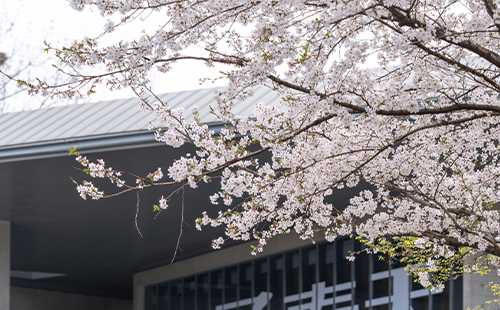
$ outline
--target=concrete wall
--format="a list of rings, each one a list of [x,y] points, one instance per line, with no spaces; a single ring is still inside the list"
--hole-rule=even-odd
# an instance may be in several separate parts
[[[476,274],[470,275],[463,275],[463,305],[464,309],[470,308],[472,309],[477,306],[481,306],[481,309],[488,309],[486,302],[493,300],[497,298],[489,288],[487,288],[490,282],[500,284],[500,277],[496,276],[485,275],[483,276]],[[500,309],[500,305],[491,304],[490,307],[492,309]]]
[[[132,310],[132,300],[126,300],[86,295],[53,291],[11,286],[10,291],[10,310],[96,310]]]

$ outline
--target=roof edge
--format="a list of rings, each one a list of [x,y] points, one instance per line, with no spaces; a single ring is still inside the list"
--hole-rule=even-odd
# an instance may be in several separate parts
[[[142,130],[138,131],[117,134],[98,136],[91,136],[68,139],[62,139],[37,143],[22,144],[0,147],[0,163],[23,161],[57,157],[67,156],[70,145],[76,146],[79,151],[87,154],[108,151],[114,151],[147,147],[163,146],[164,144],[156,141],[153,132]],[[222,123],[211,123],[208,128],[218,134],[224,126]]]

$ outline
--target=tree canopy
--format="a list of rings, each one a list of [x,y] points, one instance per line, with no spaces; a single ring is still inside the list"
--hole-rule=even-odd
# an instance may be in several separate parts
[[[305,240],[322,233],[329,242],[340,236],[355,235],[366,244],[366,251],[390,254],[393,258],[410,264],[410,270],[424,286],[442,288],[442,282],[460,273],[500,270],[500,215],[496,205],[499,201],[500,65],[500,2],[496,0],[264,0],[260,1],[238,0],[68,0],[77,11],[89,6],[110,17],[103,34],[128,23],[138,24],[152,14],[161,14],[164,22],[155,32],[145,33],[139,38],[124,38],[112,46],[98,47],[101,37],[84,39],[64,48],[47,47],[60,59],[70,80],[62,85],[20,83],[30,86],[31,92],[70,97],[91,93],[95,84],[105,82],[108,88],[133,87],[143,99],[143,108],[155,110],[159,122],[151,127],[158,141],[177,147],[189,142],[197,147],[197,154],[187,154],[164,168],[171,180],[164,181],[161,168],[144,177],[136,176],[137,184],[128,184],[122,180],[122,172],[105,166],[104,161],[91,162],[79,154],[77,159],[92,178],[110,178],[123,192],[141,190],[154,186],[181,184],[193,188],[220,172],[220,190],[209,197],[212,203],[220,206],[218,216],[212,217],[204,213],[196,222],[199,229],[206,225],[226,227],[226,234],[212,243],[217,249],[228,239],[243,240],[258,239],[254,252],[260,252],[271,237],[293,231]],[[168,74],[172,63],[194,58],[209,66],[218,63],[228,66],[220,75],[228,81],[228,88],[215,94],[217,105],[213,110],[227,126],[216,136],[198,117],[194,123],[185,122],[185,111],[171,108],[168,102],[147,99],[148,72],[155,67]],[[235,115],[232,109],[235,102],[251,97],[254,88],[260,85],[271,87],[281,98],[279,108],[256,103],[252,118]],[[352,198],[348,207],[341,209],[325,200],[337,189],[356,187],[362,181],[371,185]],[[97,199],[107,196],[87,180],[77,186],[81,196]],[[157,209],[167,209],[170,192],[159,199]],[[80,67],[96,66],[95,75],[79,73]],[[260,161],[255,157],[263,152],[272,155],[269,162]],[[188,52],[193,45],[204,51],[193,55]]]

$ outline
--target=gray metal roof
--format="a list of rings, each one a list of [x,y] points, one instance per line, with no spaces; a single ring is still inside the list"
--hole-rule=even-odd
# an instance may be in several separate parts
[[[63,141],[90,140],[98,138],[129,135],[147,131],[148,124],[155,121],[154,113],[140,109],[140,100],[136,98],[129,98],[93,103],[80,104],[29,111],[0,114],[0,150],[14,149],[32,146],[37,146],[63,142]],[[210,107],[216,108],[216,103],[214,99],[215,91],[224,89],[219,87],[163,94],[159,96],[162,101],[168,103],[172,108],[185,107],[187,121],[193,121],[192,116],[189,112],[191,107],[196,105],[199,109],[201,121],[208,124],[215,123],[219,120],[210,113]],[[280,98],[269,88],[261,86],[255,89],[253,97],[236,104],[234,108],[235,115],[250,116],[253,112],[255,103],[260,102],[276,105]],[[161,125],[157,121],[155,125]]]

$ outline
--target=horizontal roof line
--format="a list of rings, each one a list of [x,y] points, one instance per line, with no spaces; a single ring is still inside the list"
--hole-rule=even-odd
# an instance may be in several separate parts
[[[30,143],[4,147],[0,147],[0,163],[40,159],[67,156],[70,146],[76,146],[79,152],[87,154],[108,151],[112,151],[150,147],[163,146],[164,144],[155,140],[154,133],[149,131],[138,131],[134,132],[128,132],[115,134],[67,139],[66,141],[62,140],[49,141],[40,143]],[[212,123],[208,128],[218,134],[223,127],[222,123]]]
[[[76,104],[60,107],[20,112],[0,114],[0,160],[10,160],[17,155],[22,156],[36,156],[30,150],[37,148],[46,156],[50,152],[45,149],[55,150],[55,146],[67,141],[100,140],[104,138],[113,138],[111,142],[119,145],[123,144],[119,137],[130,136],[145,132],[149,123],[154,122],[158,127],[162,125],[153,112],[140,109],[140,98],[129,98],[94,103]],[[194,117],[189,111],[193,106],[197,106],[202,122],[208,125],[221,124],[216,115],[211,114],[211,108],[217,109],[217,103],[215,98],[223,88],[217,86],[216,88],[177,92],[158,95],[161,101],[167,103],[173,108],[184,108],[187,123],[194,121]],[[253,89],[252,96],[234,104],[233,112],[240,116],[252,116],[256,102],[262,102],[267,105],[276,105],[279,101],[278,93],[267,87],[261,86]]]

